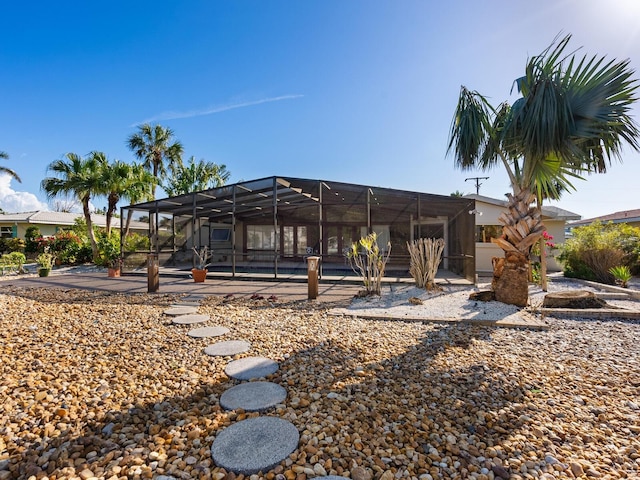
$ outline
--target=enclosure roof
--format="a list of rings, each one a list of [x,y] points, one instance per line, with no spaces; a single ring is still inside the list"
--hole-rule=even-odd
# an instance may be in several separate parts
[[[465,208],[473,201],[469,199],[399,190],[324,180],[317,180],[288,177],[275,176],[247,181],[187,194],[141,203],[124,208],[129,209],[181,216],[207,217],[215,221],[224,221],[233,215],[244,218],[261,217],[277,206],[277,210],[282,213],[298,211],[301,207],[316,206],[322,201],[323,206],[329,204],[347,206],[365,203],[368,198],[372,203],[380,202],[385,198],[404,199],[408,201],[420,199],[428,202],[432,209],[451,207]]]

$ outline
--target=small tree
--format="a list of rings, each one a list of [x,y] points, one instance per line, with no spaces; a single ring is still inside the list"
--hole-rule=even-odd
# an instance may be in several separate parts
[[[350,265],[354,272],[361,276],[365,289],[367,295],[381,295],[381,283],[391,251],[391,246],[390,241],[387,245],[387,252],[381,251],[377,243],[377,234],[374,232],[362,238],[358,242],[354,242],[346,255]]]
[[[407,245],[410,256],[410,273],[414,279],[417,287],[429,290],[434,290],[438,288],[435,282],[438,267],[441,262],[445,244],[444,239],[440,238],[436,239],[432,238],[421,238],[411,243],[407,241]]]

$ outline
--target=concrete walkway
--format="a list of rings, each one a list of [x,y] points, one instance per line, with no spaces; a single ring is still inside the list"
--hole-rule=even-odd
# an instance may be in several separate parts
[[[286,281],[267,281],[209,278],[203,283],[195,283],[191,278],[161,277],[158,293],[215,295],[220,296],[232,295],[236,298],[249,298],[253,295],[259,295],[265,298],[275,296],[279,302],[308,300],[308,287],[306,283]],[[146,276],[136,275],[127,275],[117,278],[108,278],[106,272],[72,272],[57,275],[55,269],[49,277],[25,276],[4,277],[3,282],[21,287],[70,289],[70,288],[127,293],[145,293],[149,290]],[[347,305],[362,287],[357,284],[319,283],[317,302],[330,303]]]

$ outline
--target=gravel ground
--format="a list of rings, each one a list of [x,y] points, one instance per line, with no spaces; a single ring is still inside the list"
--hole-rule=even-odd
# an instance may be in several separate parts
[[[287,388],[288,400],[267,414],[290,420],[301,432],[300,448],[273,470],[250,479],[302,480],[326,474],[343,475],[359,480],[498,478],[640,478],[640,325],[637,321],[553,320],[547,332],[451,324],[368,320],[328,315],[326,308],[311,302],[277,303],[209,297],[198,312],[212,315],[211,323],[231,329],[225,340],[248,340],[253,346],[250,353],[280,361],[281,369],[269,379]],[[242,411],[224,412],[218,404],[221,393],[237,383],[222,372],[229,359],[204,356],[205,341],[186,336],[189,327],[173,325],[163,312],[178,296],[30,289],[3,285],[0,301],[0,480],[17,478],[82,479],[191,478],[241,480],[212,464],[209,447],[221,429],[241,419],[256,416]]]

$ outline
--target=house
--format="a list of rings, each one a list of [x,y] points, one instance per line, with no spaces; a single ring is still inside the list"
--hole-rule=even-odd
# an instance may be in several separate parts
[[[83,214],[67,212],[39,211],[28,212],[9,214],[0,214],[0,238],[20,238],[24,239],[27,228],[31,226],[37,226],[43,236],[51,236],[62,230],[70,229],[74,225],[77,218],[84,218]],[[148,224],[139,221],[131,224],[132,231],[141,232],[146,234],[148,230]],[[106,218],[104,215],[92,214],[92,220],[94,224],[100,227],[106,227]],[[112,225],[115,228],[120,228],[120,218],[113,218]]]
[[[306,258],[313,255],[321,258],[321,274],[354,275],[345,259],[345,251],[362,237],[372,232],[377,233],[379,246],[385,250],[391,245],[387,276],[409,277],[408,269],[410,260],[407,242],[426,237],[444,238],[445,248],[441,269],[471,281],[475,280],[474,249],[474,216],[468,212],[475,210],[475,200],[331,181],[274,176],[143,203],[122,208],[135,214],[151,219],[150,226],[169,228],[170,232],[149,233],[160,264],[187,268],[192,261],[192,247],[208,246],[213,253],[209,269],[221,272],[263,274],[306,274]]]
[[[606,215],[572,222],[568,224],[568,228],[572,228],[589,225],[599,220],[602,223],[626,223],[631,226],[640,227],[640,209],[634,209],[632,210],[621,211]]]
[[[491,237],[499,237],[502,233],[502,227],[497,220],[500,214],[506,210],[507,200],[501,200],[474,194],[463,197],[475,200],[476,217],[475,222],[475,241],[476,269],[478,273],[489,273],[493,271],[491,257],[501,257],[505,254],[499,247],[491,242]],[[568,221],[581,219],[580,215],[552,206],[542,206],[542,219],[547,231],[553,238],[553,243],[558,244],[564,243],[565,237],[565,228]],[[548,271],[561,271],[562,267],[550,255],[547,266]]]

